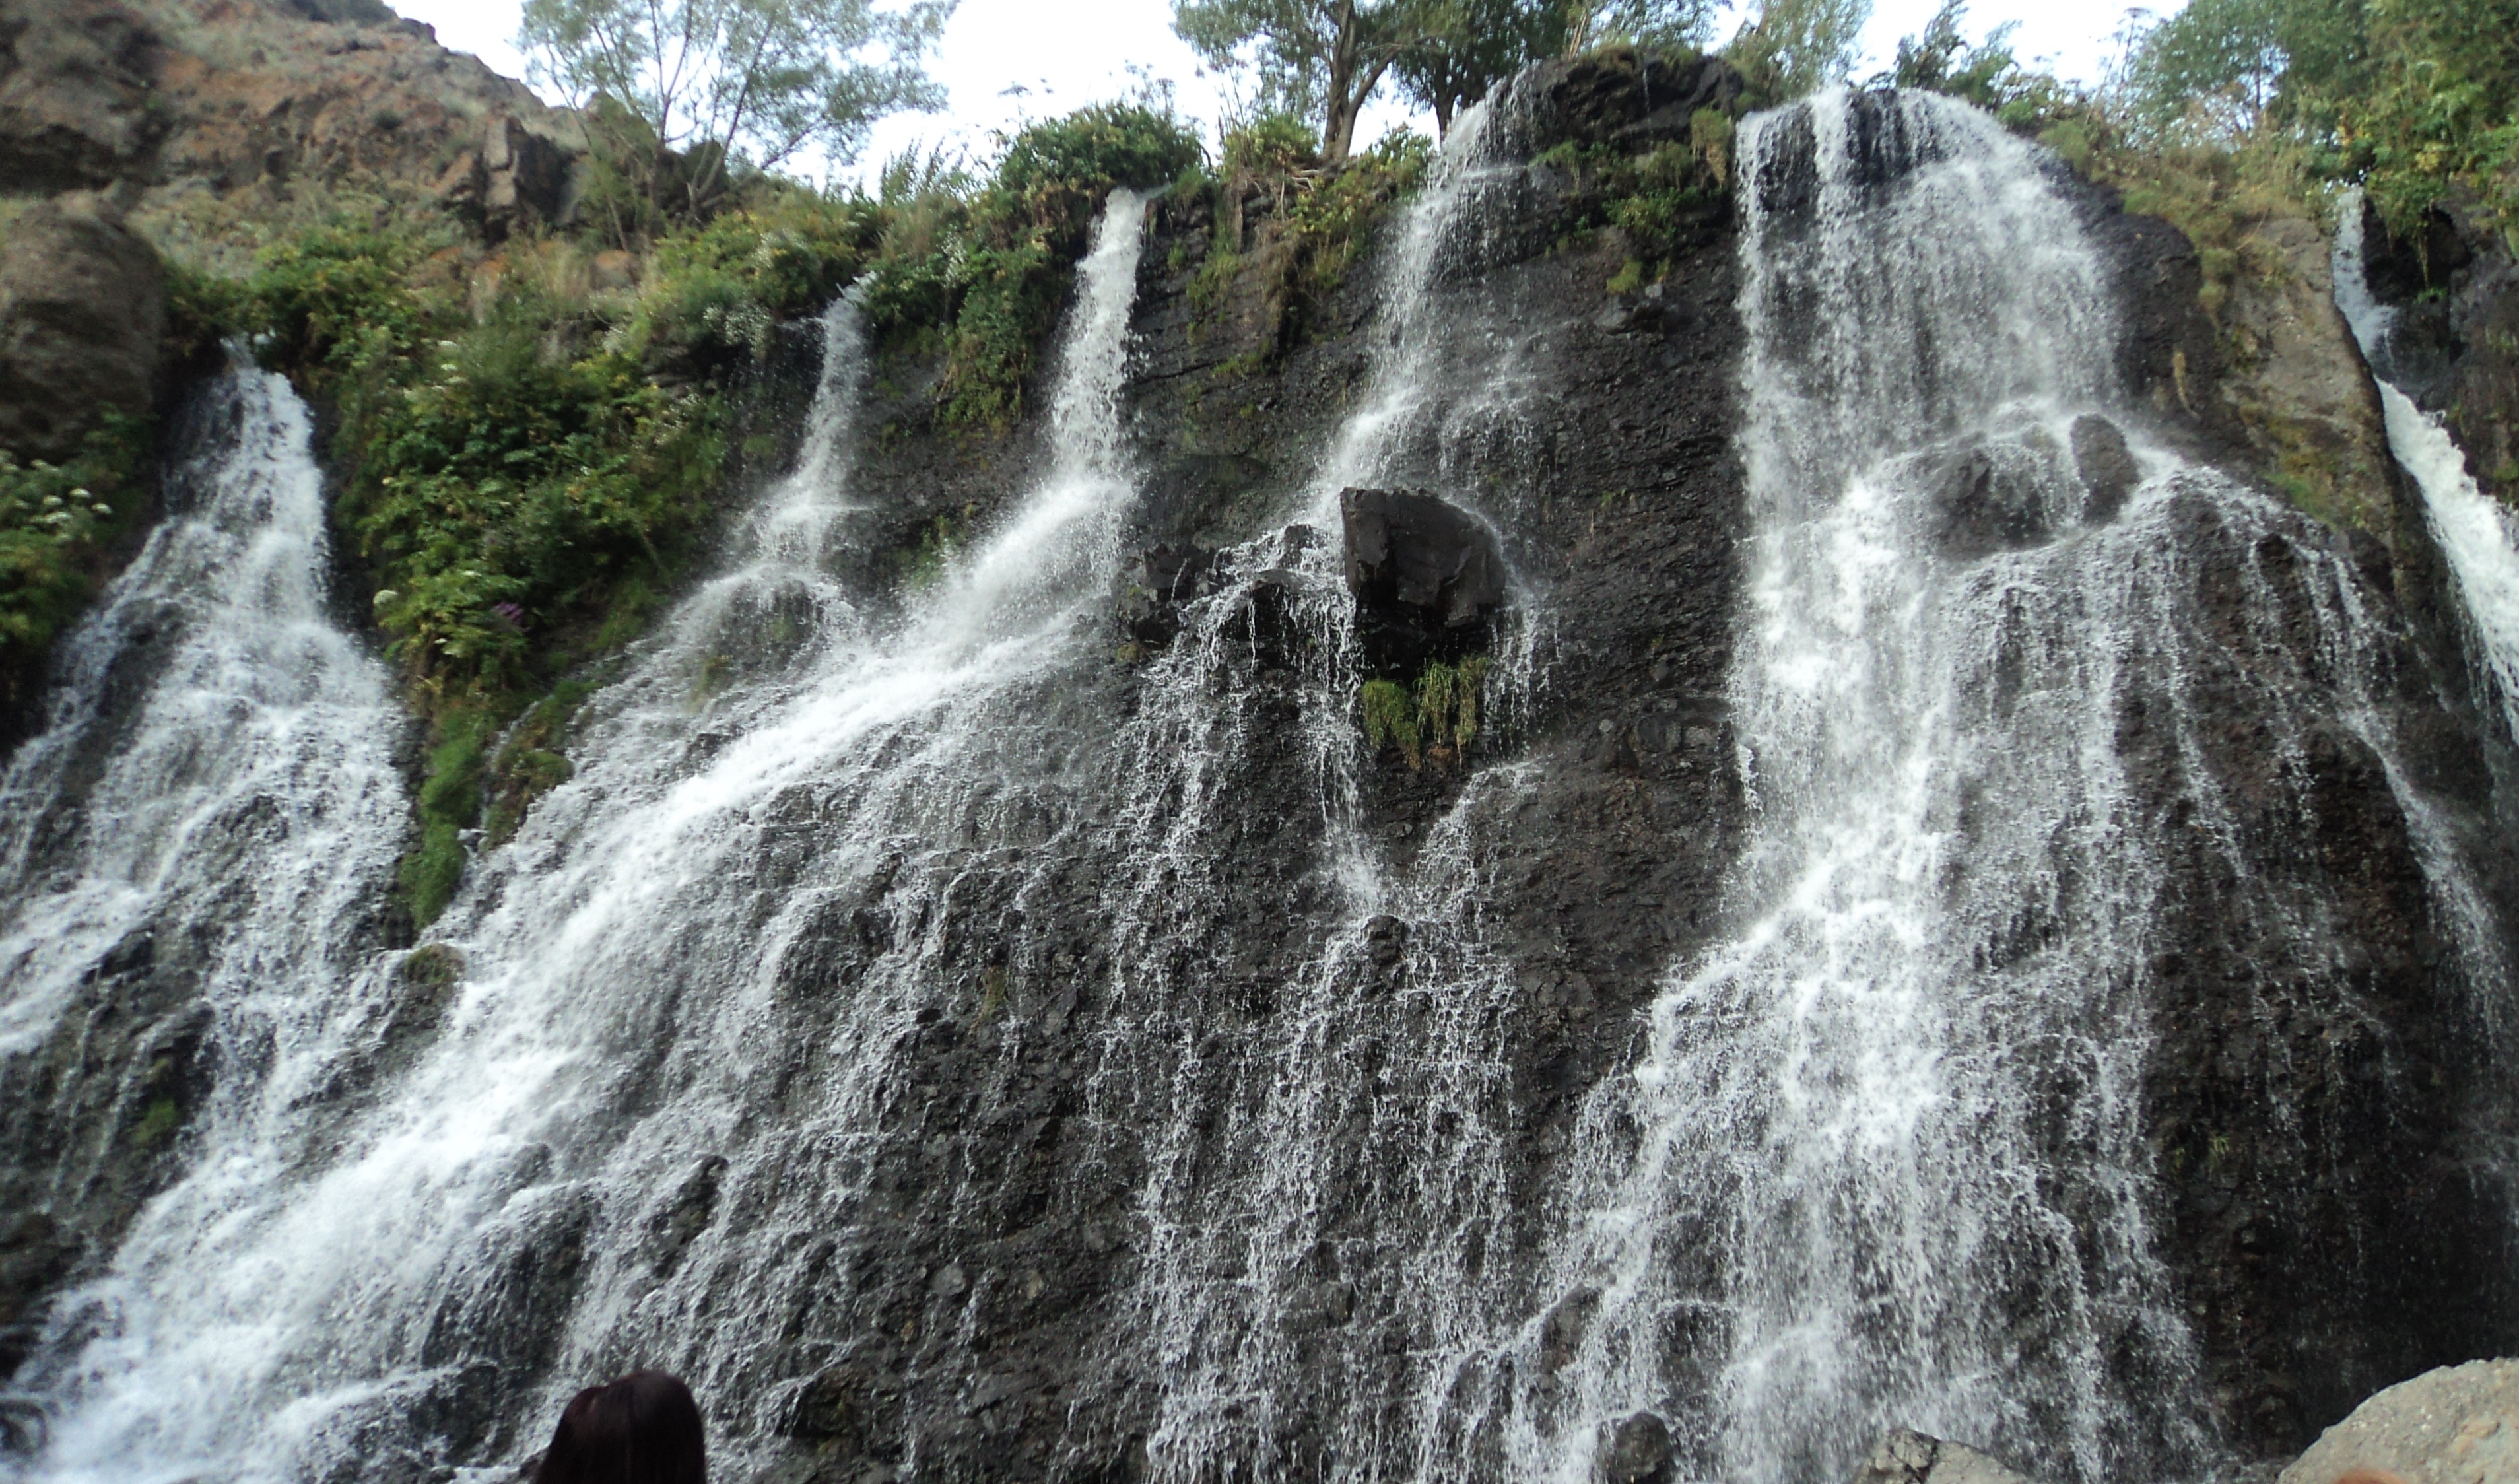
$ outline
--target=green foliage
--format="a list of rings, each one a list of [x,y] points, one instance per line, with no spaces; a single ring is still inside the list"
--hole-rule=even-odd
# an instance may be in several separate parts
[[[763,357],[777,323],[818,312],[861,274],[880,245],[882,208],[863,198],[833,198],[792,188],[761,193],[758,201],[718,216],[699,229],[659,240],[647,264],[644,285],[628,317],[607,338],[607,348],[641,362],[702,371]]]
[[[1480,732],[1481,688],[1491,664],[1485,656],[1473,655],[1455,665],[1431,660],[1409,686],[1385,677],[1365,681],[1358,693],[1368,751],[1377,756],[1394,746],[1412,771],[1428,761],[1454,761],[1466,754]]]
[[[476,706],[441,712],[437,718],[437,744],[429,751],[424,777],[416,802],[420,840],[400,863],[399,876],[406,902],[416,922],[423,928],[442,914],[460,885],[467,856],[462,836],[478,821],[484,741],[493,724],[491,715]]]
[[[1259,111],[1285,111],[1319,121],[1324,156],[1334,163],[1350,152],[1357,115],[1398,58],[1428,34],[1429,0],[1173,0],[1174,29],[1209,66],[1249,79]]]
[[[573,777],[574,767],[563,752],[576,712],[593,693],[594,685],[585,679],[564,679],[520,718],[489,762],[484,780],[489,806],[484,831],[485,844],[494,848],[511,838],[535,800]]]
[[[1760,105],[1786,102],[1846,78],[1860,52],[1860,33],[1871,16],[1872,0],[1761,0],[1755,15],[1745,23],[1725,52],[1746,79],[1749,95]]]
[[[1668,141],[1632,155],[1618,146],[1563,142],[1539,157],[1545,163],[1573,173],[1577,179],[1576,203],[1562,224],[1572,237],[1613,227],[1625,235],[1633,254],[1610,285],[1613,294],[1629,291],[1662,273],[1683,252],[1689,229],[1724,210],[1730,175],[1733,123],[1729,116],[1708,109],[1693,119],[1690,143]]]
[[[1030,126],[1012,138],[990,182],[977,188],[959,169],[906,160],[887,173],[884,195],[870,207],[871,250],[864,306],[877,342],[896,349],[942,350],[948,360],[936,393],[940,415],[948,428],[1003,429],[1022,414],[1024,384],[1065,300],[1070,267],[1083,252],[1093,214],[1111,188],[1163,186],[1199,167],[1204,153],[1195,133],[1167,108],[1143,102],[1099,105]]]
[[[1416,682],[1417,719],[1419,729],[1431,747],[1447,745],[1457,753],[1465,753],[1479,733],[1480,690],[1490,662],[1483,656],[1470,656],[1456,666],[1431,661]]]
[[[1331,173],[1291,198],[1286,215],[1300,246],[1302,270],[1307,289],[1318,295],[1334,290],[1388,209],[1419,188],[1434,157],[1433,142],[1404,128],[1388,134],[1342,169]]]
[[[2235,146],[2268,131],[2301,149],[2312,181],[2360,183],[2394,232],[2412,234],[2427,211],[2454,191],[2467,191],[2507,231],[2519,234],[2519,0],[2198,0],[2141,35],[2127,63],[2126,128],[2136,146]]]
[[[1170,111],[1141,103],[1108,103],[1088,106],[1062,118],[1030,125],[1013,138],[998,166],[994,188],[1019,199],[1044,190],[1061,189],[1100,194],[1116,186],[1150,188],[1167,184],[1205,157],[1197,134]]]
[[[38,460],[21,466],[7,452],[0,452],[0,681],[13,705],[40,678],[41,661],[54,638],[93,598],[105,550],[130,526],[134,508],[148,494],[154,432],[151,421],[108,411],[84,441],[79,456],[65,467]]]
[[[1379,756],[1387,747],[1397,746],[1411,769],[1420,765],[1422,743],[1417,726],[1416,707],[1407,689],[1391,679],[1374,679],[1363,682],[1359,694],[1368,751]]]
[[[856,157],[875,120],[902,109],[941,108],[945,96],[919,65],[952,10],[951,0],[917,0],[898,10],[876,10],[869,0],[526,0],[518,41],[531,54],[531,76],[563,92],[596,136],[598,158],[633,197],[672,217],[696,220],[713,204],[735,159],[765,172],[811,145],[842,162]]]
[[[1227,131],[1222,143],[1220,168],[1228,178],[1237,176],[1257,179],[1289,180],[1301,172],[1318,169],[1321,163],[1317,132],[1300,116],[1286,111],[1263,112]]]

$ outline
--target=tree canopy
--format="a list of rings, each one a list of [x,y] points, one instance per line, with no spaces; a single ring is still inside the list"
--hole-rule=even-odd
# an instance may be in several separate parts
[[[876,10],[869,0],[526,0],[519,41],[535,79],[556,87],[589,117],[601,161],[631,176],[629,187],[655,210],[685,217],[698,214],[722,188],[732,160],[768,170],[814,145],[844,163],[862,150],[876,119],[901,109],[940,108],[943,92],[923,71],[922,62],[953,9],[954,0],[914,0],[898,10]]]

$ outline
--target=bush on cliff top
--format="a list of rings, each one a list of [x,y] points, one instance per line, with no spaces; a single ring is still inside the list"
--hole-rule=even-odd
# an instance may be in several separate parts
[[[464,871],[465,833],[481,820],[484,777],[496,784],[495,831],[508,833],[536,795],[564,778],[565,676],[635,637],[702,550],[729,466],[729,386],[768,352],[779,324],[816,313],[852,281],[867,281],[867,314],[882,341],[947,355],[938,415],[949,427],[1001,426],[1016,417],[1035,352],[1063,304],[1066,277],[1103,195],[1116,185],[1160,185],[1199,166],[1197,138],[1163,109],[1110,104],[1022,131],[985,184],[955,169],[897,170],[881,195],[826,195],[756,175],[726,211],[654,240],[642,263],[603,251],[601,239],[518,238],[486,257],[450,219],[407,212],[354,211],[266,243],[243,280],[178,276],[175,338],[195,350],[241,333],[334,412],[331,465],[341,473],[336,518],[374,582],[374,615],[433,731],[418,804],[421,837],[402,870],[408,905],[423,924],[444,908]],[[80,529],[60,541],[47,480],[103,494],[120,477],[103,453],[93,469],[0,473],[0,561],[39,559],[66,574],[101,535]],[[0,614],[0,644],[57,622],[87,596],[75,581],[43,575],[14,584]],[[21,503],[30,513],[23,537],[5,524]]]

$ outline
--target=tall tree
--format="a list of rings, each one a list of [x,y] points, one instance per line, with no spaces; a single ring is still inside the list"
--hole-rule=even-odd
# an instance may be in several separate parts
[[[1219,68],[1257,71],[1263,104],[1311,115],[1321,120],[1324,159],[1336,163],[1350,153],[1358,113],[1401,54],[1424,35],[1426,0],[1174,0],[1174,29],[1204,61]]]
[[[1717,8],[1716,0],[1555,0],[1547,7],[1561,15],[1562,50],[1569,55],[1614,43],[1701,48],[1711,33]]]
[[[1872,12],[1872,0],[1763,0],[1754,16],[1737,34],[1728,52],[1753,88],[1771,102],[1781,102],[1845,79],[1860,54],[1860,34]]]
[[[921,60],[937,39],[956,0],[914,0],[899,10],[877,11],[869,0],[526,0],[519,40],[535,79],[558,88],[589,119],[598,147],[629,172],[650,206],[667,215],[696,216],[724,187],[729,161],[740,158],[765,171],[817,144],[839,162],[855,158],[877,118],[902,109],[940,108],[944,93],[924,72]]]
[[[1394,59],[1392,76],[1405,97],[1435,111],[1438,132],[1447,134],[1459,109],[1485,97],[1493,86],[1530,63],[1564,50],[1570,7],[1524,0],[1432,0],[1419,8],[1415,37]]]

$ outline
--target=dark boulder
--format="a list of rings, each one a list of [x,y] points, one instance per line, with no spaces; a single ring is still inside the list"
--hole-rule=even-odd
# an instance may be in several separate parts
[[[165,313],[165,274],[154,248],[124,227],[102,197],[73,195],[32,206],[8,226],[0,247],[0,446],[23,458],[66,458],[107,409],[140,415],[151,409]]]
[[[1136,642],[1153,645],[1168,644],[1180,630],[1180,606],[1210,593],[1217,553],[1193,543],[1166,543],[1144,549],[1125,579],[1119,604],[1119,623],[1125,636]]]
[[[1477,517],[1433,496],[1416,492],[1348,489],[1341,496],[1348,585],[1356,604],[1356,633],[1370,666],[1408,672],[1430,659],[1451,659],[1485,646],[1488,619],[1504,597],[1505,568],[1493,535]]]
[[[1936,539],[1941,550],[1956,560],[1971,560],[2004,550],[2018,549],[2043,543],[2052,533],[2045,493],[2035,471],[2009,451],[1974,441],[1941,460],[1930,476],[1937,519]]]
[[[1674,1448],[1669,1428],[1660,1417],[1649,1412],[1637,1412],[1612,1429],[1600,1456],[1598,1474],[1604,1484],[1656,1484],[1670,1477]]]
[[[2084,521],[2100,525],[2114,519],[2131,491],[2141,482],[2141,472],[2121,431],[2105,417],[2087,415],[2076,419],[2069,435],[2076,467],[2085,488]]]

